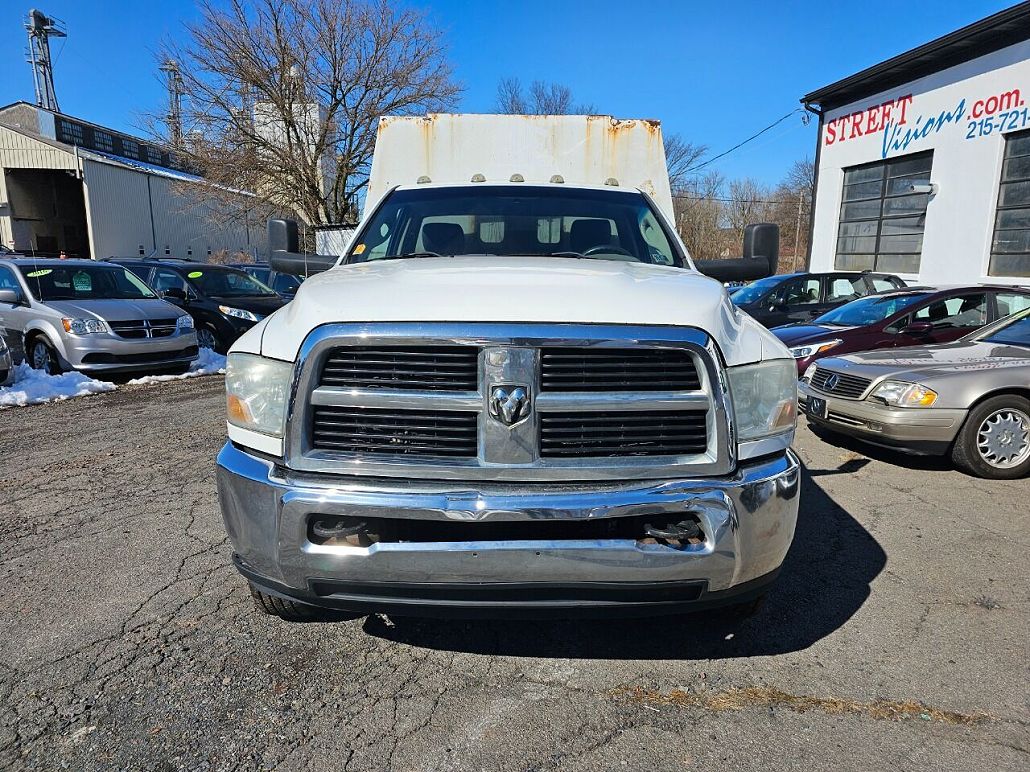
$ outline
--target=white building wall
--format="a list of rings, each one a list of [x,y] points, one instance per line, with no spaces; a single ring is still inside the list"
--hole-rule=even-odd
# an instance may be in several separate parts
[[[928,205],[919,274],[902,274],[907,280],[933,284],[992,282],[1028,284],[1027,278],[988,276],[988,270],[1004,144],[1003,134],[1030,128],[1030,40],[826,113],[822,127],[810,270],[826,271],[834,268],[844,168],[933,149],[931,181],[940,187]],[[997,127],[1002,113],[1007,113],[1004,128]],[[993,130],[979,122],[993,119]]]
[[[204,260],[209,252],[222,250],[265,253],[264,224],[249,222],[244,216],[227,221],[226,216],[213,214],[207,205],[198,203],[180,192],[183,182],[106,163],[88,160],[83,162],[87,213],[94,256],[137,256],[141,247],[146,255],[164,255],[166,248],[171,256],[186,257],[191,252],[195,259]]]

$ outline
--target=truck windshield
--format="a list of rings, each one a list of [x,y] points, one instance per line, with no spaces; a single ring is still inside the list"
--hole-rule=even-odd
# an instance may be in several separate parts
[[[140,279],[124,268],[110,265],[66,264],[29,264],[18,266],[32,294],[40,301],[117,299],[136,299],[155,298],[156,296]]]
[[[683,259],[645,197],[638,192],[515,185],[495,186],[484,185],[394,191],[352,242],[346,262],[353,263],[384,259],[465,255],[581,257],[683,267]]]
[[[903,295],[869,296],[847,303],[812,320],[811,324],[827,324],[837,326],[863,326],[876,323],[927,297],[930,293],[912,293]]]

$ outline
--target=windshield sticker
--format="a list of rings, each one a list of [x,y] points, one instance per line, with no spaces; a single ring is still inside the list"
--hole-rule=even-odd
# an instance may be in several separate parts
[[[362,254],[365,251],[366,245],[362,243],[356,246],[353,251],[353,254],[358,255]]]
[[[52,269],[42,269],[34,271],[25,274],[27,278],[39,278],[48,275],[52,273]]]
[[[88,273],[82,272],[78,272],[72,276],[72,283],[75,290],[82,292],[88,292],[92,290],[91,278]]]
[[[203,275],[203,271],[193,271],[187,274],[188,278],[195,279],[199,278]]]

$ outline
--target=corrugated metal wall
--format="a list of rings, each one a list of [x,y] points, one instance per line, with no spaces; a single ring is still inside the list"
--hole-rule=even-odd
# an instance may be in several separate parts
[[[255,246],[261,256],[265,254],[264,223],[252,223],[249,232],[245,221],[228,223],[210,213],[209,207],[181,194],[179,186],[186,183],[86,159],[84,167],[87,206],[95,256],[135,256],[142,247],[145,254],[163,255],[167,249],[172,256],[205,259],[207,253],[222,250],[250,252]]]
[[[61,169],[75,169],[75,160],[73,154],[59,148],[54,147],[1,125],[0,126],[0,167],[14,168]]]

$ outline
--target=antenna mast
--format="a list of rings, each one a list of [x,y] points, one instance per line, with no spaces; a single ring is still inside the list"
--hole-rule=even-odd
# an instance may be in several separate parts
[[[166,116],[166,124],[168,128],[171,144],[177,147],[181,146],[183,139],[183,132],[181,106],[183,87],[183,81],[178,65],[174,60],[168,59],[158,68],[167,75],[166,82],[168,94],[168,112]]]
[[[60,112],[54,85],[52,62],[49,41],[50,37],[67,37],[63,22],[34,9],[30,9],[25,27],[28,33],[29,61],[32,67],[37,105],[53,112]]]

